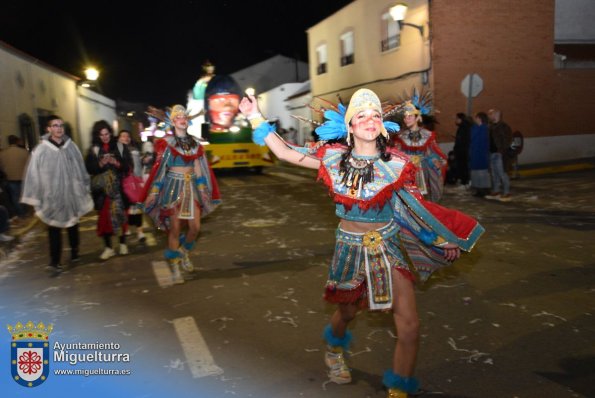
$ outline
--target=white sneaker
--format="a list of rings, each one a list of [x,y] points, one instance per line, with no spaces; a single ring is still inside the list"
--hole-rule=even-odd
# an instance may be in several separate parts
[[[106,247],[100,256],[100,259],[105,261],[112,257],[116,255],[115,251],[112,248]]]
[[[169,264],[172,275],[172,283],[175,284],[183,284],[185,281],[181,273],[180,268],[181,261],[180,257],[175,259],[169,260]]]
[[[344,353],[342,347],[330,347],[330,345],[325,353],[325,363],[329,369],[328,376],[331,381],[338,384],[345,384],[351,382],[351,375],[350,370],[345,361]]]
[[[492,200],[500,200],[500,193],[491,193],[489,194],[484,196],[485,199]]]
[[[127,255],[129,253],[128,248],[126,244],[120,244],[119,249],[119,254],[122,255]]]
[[[192,272],[194,271],[194,267],[192,261],[190,260],[189,253],[186,249],[180,251],[182,254],[181,268],[185,271],[188,272]]]
[[[8,235],[1,233],[0,234],[0,241],[3,242],[9,242],[15,239],[13,236]]]

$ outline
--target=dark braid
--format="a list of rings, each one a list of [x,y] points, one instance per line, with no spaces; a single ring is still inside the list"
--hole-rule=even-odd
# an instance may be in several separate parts
[[[380,159],[385,162],[390,161],[391,157],[390,149],[392,146],[392,140],[385,138],[381,133],[376,140],[376,146],[380,153]],[[340,172],[342,173],[346,172],[346,163],[351,154],[353,150],[353,146],[348,144],[348,148],[346,152],[342,154],[341,158],[340,167]]]
[[[380,154],[380,159],[385,162],[387,162],[391,160],[391,156],[390,149],[392,146],[392,141],[388,138],[384,137],[382,134],[377,137],[377,148],[379,149],[381,156]]]
[[[353,146],[348,144],[347,151],[342,154],[340,164],[340,174],[342,174],[346,172],[347,171],[346,167],[347,161],[349,158],[353,150]]]

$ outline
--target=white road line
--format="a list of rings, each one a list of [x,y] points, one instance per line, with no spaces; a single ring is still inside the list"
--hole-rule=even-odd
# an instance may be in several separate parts
[[[163,288],[171,287],[173,285],[172,274],[166,261],[153,261],[152,264],[153,271],[160,287]]]
[[[286,179],[291,181],[304,182],[312,182],[312,179],[301,176],[296,175],[282,172],[272,172],[268,171],[267,170],[266,175],[270,175]]]
[[[215,364],[213,358],[203,337],[193,317],[178,318],[173,320],[173,324],[185,355],[187,363],[191,371],[193,378],[199,378],[207,376],[214,376],[223,374],[223,370]]]

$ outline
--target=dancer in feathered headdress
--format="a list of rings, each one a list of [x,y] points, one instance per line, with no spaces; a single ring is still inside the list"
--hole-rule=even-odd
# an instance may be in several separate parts
[[[150,110],[151,114],[171,126],[174,133],[159,140],[155,143],[156,160],[145,186],[145,212],[151,217],[158,228],[166,230],[168,234],[168,247],[164,254],[169,263],[172,273],[173,283],[184,283],[180,269],[189,272],[194,270],[188,254],[194,246],[200,227],[200,219],[214,210],[220,202],[219,192],[216,179],[208,163],[204,149],[197,138],[187,133],[190,118],[184,106],[175,104],[172,108],[162,113],[155,109]],[[185,235],[180,233],[185,223],[188,227]]]
[[[435,133],[424,127],[423,118],[433,119],[432,113],[432,98],[430,92],[419,93],[415,88],[409,99],[401,103],[399,110],[403,117],[403,129],[395,136],[394,143],[402,152],[406,153],[418,168],[416,175],[416,184],[423,195],[433,202],[438,202],[442,196],[447,162],[447,158],[437,144]]]
[[[384,383],[388,388],[390,397],[404,397],[418,389],[418,383],[413,375],[419,332],[413,284],[415,279],[426,280],[433,271],[454,261],[460,254],[460,249],[470,250],[484,230],[473,218],[425,201],[415,185],[415,166],[403,155],[389,146],[389,132],[398,130],[398,124],[384,121],[381,103],[375,93],[366,89],[360,89],[353,94],[347,108],[342,105],[328,107],[324,112],[326,121],[315,130],[321,139],[334,144],[320,144],[308,149],[288,145],[274,132],[275,128],[262,118],[255,97],[243,98],[239,108],[255,128],[253,139],[257,144],[266,145],[281,159],[297,165],[319,170],[319,178],[327,186],[336,206],[336,214],[341,220],[336,235],[335,253],[329,271],[325,294],[326,301],[339,304],[323,334],[328,345],[325,357],[330,379],[337,383],[350,383],[351,375],[344,356],[349,347],[351,335],[347,328],[360,308],[392,311],[398,336],[392,368],[384,374]],[[336,139],[345,139],[339,144]]]

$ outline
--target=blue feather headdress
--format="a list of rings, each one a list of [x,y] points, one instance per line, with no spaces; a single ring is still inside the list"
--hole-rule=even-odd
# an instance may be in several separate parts
[[[315,129],[315,131],[319,138],[324,141],[342,139],[347,139],[349,144],[348,132],[345,117],[346,119],[347,109],[341,102],[336,106],[332,105],[332,109],[325,109],[323,113],[325,119],[324,123]],[[400,130],[400,126],[396,123],[389,121],[384,121],[383,123],[384,127],[388,133],[395,133]]]

